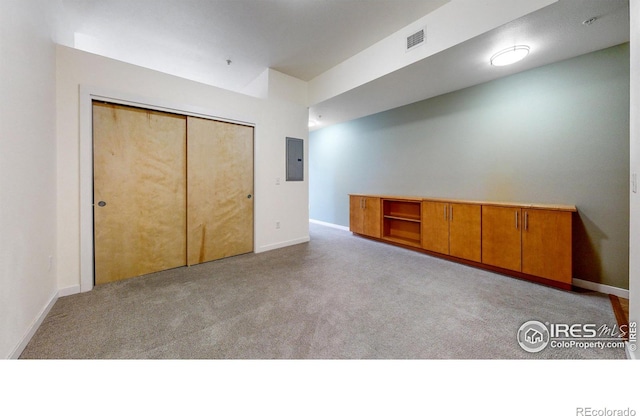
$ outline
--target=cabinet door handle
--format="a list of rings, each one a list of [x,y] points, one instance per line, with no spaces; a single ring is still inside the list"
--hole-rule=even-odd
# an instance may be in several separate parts
[[[518,229],[518,212],[516,209],[515,214],[515,228]]]
[[[452,223],[453,219],[453,208],[451,204],[450,206],[450,220]]]
[[[528,229],[528,212],[525,212],[524,215],[524,230],[527,231]]]
[[[446,204],[444,205],[443,206],[443,217],[446,222],[447,220],[447,208]]]

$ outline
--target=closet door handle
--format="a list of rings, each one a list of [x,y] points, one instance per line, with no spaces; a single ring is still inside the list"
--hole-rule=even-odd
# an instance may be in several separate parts
[[[520,228],[518,226],[518,212],[516,209],[515,214],[515,227],[516,229]]]
[[[525,211],[524,216],[524,230],[527,231],[528,229],[528,212]]]
[[[444,205],[443,206],[443,217],[446,222],[447,220],[447,208],[446,204]]]
[[[450,207],[450,216],[449,216],[451,223],[453,220],[453,207],[452,205],[448,206]]]

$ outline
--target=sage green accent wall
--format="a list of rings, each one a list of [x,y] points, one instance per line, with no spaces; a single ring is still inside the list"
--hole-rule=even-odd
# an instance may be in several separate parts
[[[310,215],[312,219],[347,226],[349,222],[349,193],[391,194],[521,202],[575,204],[579,211],[574,220],[574,278],[628,289],[629,209],[629,43],[588,54],[366,117],[315,131],[310,134]]]

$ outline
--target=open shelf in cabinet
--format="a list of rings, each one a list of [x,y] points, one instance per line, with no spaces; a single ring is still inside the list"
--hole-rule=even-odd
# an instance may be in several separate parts
[[[420,246],[421,242],[421,201],[389,199],[383,199],[382,203],[383,215],[383,238],[392,241],[407,245]]]
[[[421,202],[419,201],[383,199],[383,215],[386,217],[407,220],[412,220],[418,222],[421,220]]]

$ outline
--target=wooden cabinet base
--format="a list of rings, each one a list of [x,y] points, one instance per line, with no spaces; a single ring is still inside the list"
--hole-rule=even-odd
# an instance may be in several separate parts
[[[528,281],[569,291],[573,290],[573,284],[561,282],[523,273],[486,264],[434,252],[410,245],[387,239],[376,238],[356,233],[354,235],[376,241],[416,251],[427,255],[466,265],[476,268]]]
[[[572,289],[572,214],[577,211],[575,206],[559,205],[525,204],[482,201],[469,201],[429,198],[351,194],[350,199],[350,229],[353,233],[380,241],[482,269],[564,289]],[[376,208],[367,215],[371,223],[376,226],[376,234],[361,226],[364,205]],[[365,200],[376,201],[371,204],[364,204]]]

